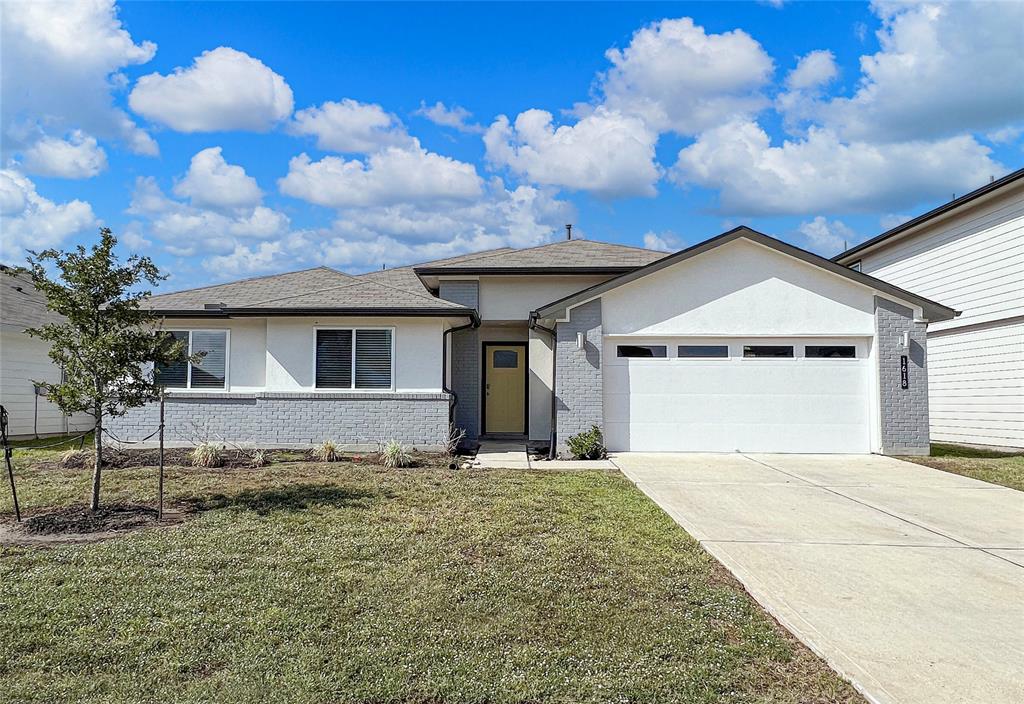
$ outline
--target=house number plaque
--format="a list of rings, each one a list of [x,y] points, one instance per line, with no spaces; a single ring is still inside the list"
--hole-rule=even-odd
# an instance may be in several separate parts
[[[908,363],[908,357],[902,354],[900,363],[901,385],[901,389],[909,389]]]

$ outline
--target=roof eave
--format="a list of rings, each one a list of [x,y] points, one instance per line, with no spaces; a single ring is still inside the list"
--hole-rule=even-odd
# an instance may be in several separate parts
[[[331,308],[297,308],[239,308],[225,307],[217,309],[149,309],[152,314],[165,318],[226,318],[249,317],[306,317],[319,316],[360,317],[469,317],[476,321],[480,320],[475,310],[467,308],[402,308],[398,307],[384,308],[337,307]]]
[[[552,267],[548,266],[514,267],[443,267],[413,268],[414,273],[419,276],[470,275],[597,275],[605,274],[610,275],[617,275],[629,272],[641,267],[637,266],[597,267]]]
[[[1014,183],[1024,178],[1024,167],[960,197],[955,199],[880,234],[833,257],[831,260],[838,263],[847,263],[855,260],[856,255],[861,255],[867,250],[883,244],[887,241],[925,224],[930,221],[965,206],[998,190]]]

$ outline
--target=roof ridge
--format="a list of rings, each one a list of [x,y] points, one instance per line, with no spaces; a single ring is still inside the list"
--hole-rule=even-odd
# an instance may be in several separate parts
[[[616,247],[649,253],[664,255],[666,253],[642,247],[617,243],[607,242],[600,240],[577,239],[575,240],[562,240],[524,248],[504,248],[512,250],[510,252],[497,250],[492,254],[476,258],[468,261],[478,262],[482,259],[491,259],[513,253],[520,253],[532,251],[554,246],[563,246],[568,243],[579,242],[584,242],[598,244],[604,246]],[[432,268],[422,265],[415,265],[414,268]],[[462,263],[449,265],[441,265],[441,267],[449,266],[456,267]]]
[[[473,258],[468,260],[473,260],[495,256],[501,253],[509,251],[520,251],[513,247],[505,246],[477,252],[472,252],[461,255],[456,255],[402,266],[396,268],[408,268],[412,269],[425,267],[427,265],[433,264],[451,259]]]
[[[361,285],[373,282],[364,282],[358,281],[357,277],[345,275],[352,280],[336,286],[331,286],[324,288],[302,291],[284,296],[259,301],[251,304],[247,304],[241,307],[245,308],[256,307],[263,304],[276,302],[313,294],[336,290]]]
[[[348,274],[324,265],[317,266],[293,271],[249,277],[242,279],[216,284],[212,284],[208,285],[156,294],[149,297],[149,300],[166,296],[205,290],[260,280],[320,270],[324,270],[349,278],[357,278]]]

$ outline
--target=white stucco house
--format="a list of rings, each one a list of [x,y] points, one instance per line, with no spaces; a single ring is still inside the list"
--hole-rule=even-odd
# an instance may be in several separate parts
[[[954,319],[935,322],[928,328],[930,433],[935,441],[1024,448],[1024,168],[910,220],[839,255],[833,260],[954,307],[962,312]]]
[[[80,413],[66,416],[41,393],[35,382],[60,382],[63,371],[48,358],[48,343],[25,334],[24,330],[59,320],[57,315],[47,310],[45,297],[34,287],[29,277],[0,264],[0,402],[8,412],[10,438],[17,439],[48,436],[88,431],[93,425],[91,416]]]
[[[200,364],[157,370],[168,388],[168,438],[184,441],[208,439],[269,446],[306,445],[324,440],[365,447],[392,438],[424,449],[442,445],[450,422],[466,430],[470,442],[483,437],[516,438],[564,450],[567,437],[597,424],[603,430],[610,450],[927,453],[928,449],[927,326],[954,320],[954,309],[742,226],[675,254],[584,240],[569,240],[524,250],[500,249],[355,277],[325,267],[155,296],[147,303],[192,350],[208,352]],[[112,422],[112,431],[129,439],[145,437],[156,427],[156,409],[150,405]]]

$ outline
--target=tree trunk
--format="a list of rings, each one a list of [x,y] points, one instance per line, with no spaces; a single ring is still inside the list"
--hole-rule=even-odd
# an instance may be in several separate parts
[[[98,405],[95,410],[94,443],[94,469],[92,489],[92,494],[90,508],[94,511],[99,509],[102,460],[102,410]]]

